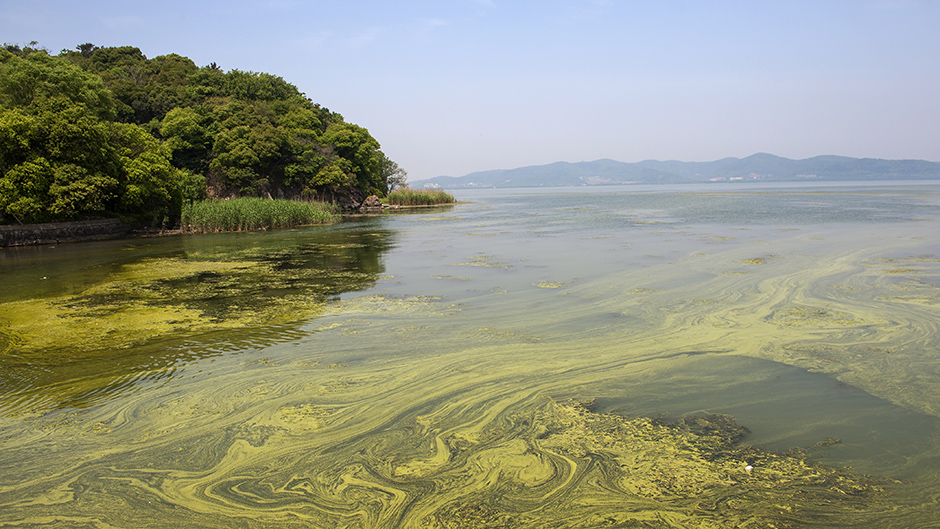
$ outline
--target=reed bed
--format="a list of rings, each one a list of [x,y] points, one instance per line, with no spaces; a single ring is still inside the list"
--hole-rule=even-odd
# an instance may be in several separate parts
[[[213,232],[261,230],[313,224],[324,224],[336,222],[339,217],[338,207],[332,204],[275,199],[249,198],[237,198],[228,200],[206,200],[184,205],[181,217],[181,226],[184,231],[197,232]]]
[[[433,205],[455,203],[455,197],[441,190],[414,190],[405,188],[393,191],[388,196],[388,202],[390,205],[411,206]]]

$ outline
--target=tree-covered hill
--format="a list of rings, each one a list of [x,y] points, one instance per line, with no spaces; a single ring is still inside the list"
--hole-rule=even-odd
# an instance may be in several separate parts
[[[350,195],[385,194],[405,181],[405,172],[383,154],[378,143],[365,128],[344,121],[343,116],[315,103],[285,80],[272,74],[220,69],[216,64],[200,67],[184,56],[173,54],[148,59],[137,47],[98,47],[86,44],[54,56],[41,49],[6,44],[0,51],[0,221],[24,223],[119,215],[156,223],[175,222],[183,202],[204,197],[259,196],[337,200]]]
[[[424,185],[434,185],[446,188],[479,187],[558,187],[567,186],[711,182],[836,181],[940,179],[940,163],[921,160],[891,160],[834,156],[821,156],[800,160],[794,160],[763,153],[759,153],[745,158],[726,158],[709,162],[693,162],[649,160],[635,163],[628,163],[611,160],[572,163],[564,162],[506,170],[495,170],[472,173],[462,177],[438,177],[423,181]]]

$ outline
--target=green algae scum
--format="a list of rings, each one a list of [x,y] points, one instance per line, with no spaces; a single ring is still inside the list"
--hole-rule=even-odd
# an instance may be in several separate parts
[[[338,224],[259,232],[191,235],[0,250],[0,527],[245,527],[465,528],[488,527],[934,527],[940,512],[940,185],[909,182],[802,187],[723,185],[464,191],[455,206],[350,219]]]

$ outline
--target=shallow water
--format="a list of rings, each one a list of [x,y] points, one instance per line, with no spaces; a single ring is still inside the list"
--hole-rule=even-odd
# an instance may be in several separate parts
[[[852,185],[721,185],[465,191],[458,206],[350,220],[339,225],[267,232],[114,241],[0,250],[0,525],[82,527],[400,527],[545,526],[735,527],[739,525],[929,527],[940,515],[938,305],[940,290],[940,185],[915,183]],[[739,444],[767,450],[761,456],[705,452],[657,425],[706,414],[729,414],[751,431]],[[813,477],[827,473],[812,462],[870,477],[878,490],[863,492]],[[783,473],[767,452],[803,448]],[[563,405],[594,400],[593,414],[579,415]]]

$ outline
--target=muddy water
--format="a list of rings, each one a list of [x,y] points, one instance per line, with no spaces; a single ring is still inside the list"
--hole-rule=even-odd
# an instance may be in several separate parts
[[[940,186],[911,183],[902,185],[641,187],[457,192],[462,204],[449,208],[350,220],[340,225],[261,233],[175,237],[3,250],[0,257],[0,525],[16,527],[636,527],[837,526],[928,527],[940,516],[940,363],[937,327],[940,317]]]

